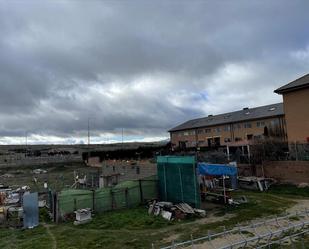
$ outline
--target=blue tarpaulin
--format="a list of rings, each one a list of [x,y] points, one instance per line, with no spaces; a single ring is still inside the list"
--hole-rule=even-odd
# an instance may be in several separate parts
[[[216,164],[202,163],[198,163],[198,173],[201,175],[206,175],[219,176],[226,175],[230,176],[237,175],[237,169],[235,166],[223,164]]]

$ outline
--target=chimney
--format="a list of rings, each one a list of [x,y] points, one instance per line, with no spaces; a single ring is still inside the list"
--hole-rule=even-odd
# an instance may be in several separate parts
[[[245,107],[245,108],[242,109],[244,110],[249,110],[249,107]]]

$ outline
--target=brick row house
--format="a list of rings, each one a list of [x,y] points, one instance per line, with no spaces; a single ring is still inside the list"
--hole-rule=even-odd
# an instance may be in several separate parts
[[[202,118],[190,120],[182,124],[177,126],[170,130],[172,146],[181,148],[206,147],[217,147],[229,145],[232,146],[241,146],[249,144],[255,139],[261,139],[267,136],[279,137],[285,139],[286,137],[283,103],[279,103],[270,105],[253,108],[245,108],[241,110],[233,112],[216,115],[212,115]]]
[[[169,130],[172,144],[173,147],[182,149],[187,148],[215,148],[223,146],[243,146],[250,145],[254,140],[259,139],[271,138],[286,142],[309,142],[309,74],[306,75],[279,88],[275,92],[283,95],[283,103],[279,103],[252,108],[244,108],[238,111],[216,115],[210,115],[206,117],[190,120],[183,123]]]

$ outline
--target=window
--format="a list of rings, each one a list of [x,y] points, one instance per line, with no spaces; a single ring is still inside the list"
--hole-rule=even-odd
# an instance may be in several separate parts
[[[254,139],[259,140],[261,140],[263,137],[263,135],[256,135],[255,134]]]
[[[242,138],[238,137],[235,138],[236,143],[238,141],[242,141]]]
[[[265,122],[263,121],[259,121],[256,123],[257,127],[264,127],[265,126]]]
[[[205,128],[205,133],[211,133],[211,129],[207,128],[206,130]]]
[[[192,132],[191,130],[189,134],[191,135],[195,135],[196,133],[194,129]]]
[[[219,127],[217,128],[215,128],[214,131],[218,133],[219,132],[221,132],[221,128]]]
[[[197,134],[203,134],[204,132],[204,130],[203,129],[199,129],[198,131],[197,129]]]
[[[231,142],[231,139],[229,138],[225,138],[224,141],[225,143],[230,142]]]
[[[279,125],[279,120],[277,119],[271,121],[271,126],[274,126]]]
[[[242,125],[241,124],[237,124],[236,123],[235,128],[240,129],[242,128]]]
[[[188,136],[189,135],[189,131],[188,133],[187,131],[183,133],[184,136]]]
[[[245,123],[244,126],[244,128],[252,128],[252,124],[250,123]]]
[[[230,131],[230,125],[226,125],[224,128],[224,131]]]

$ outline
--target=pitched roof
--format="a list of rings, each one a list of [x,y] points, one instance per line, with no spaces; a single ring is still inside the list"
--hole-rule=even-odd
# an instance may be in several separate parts
[[[274,92],[280,94],[287,92],[288,92],[292,91],[309,87],[309,74],[307,74],[303,76],[281,87],[275,90]]]
[[[284,115],[283,103],[278,103],[254,108],[244,108],[243,110],[211,116],[211,114],[207,117],[190,120],[171,129],[169,132],[184,130],[189,129],[219,125],[230,123],[234,123],[238,122],[264,118]]]

